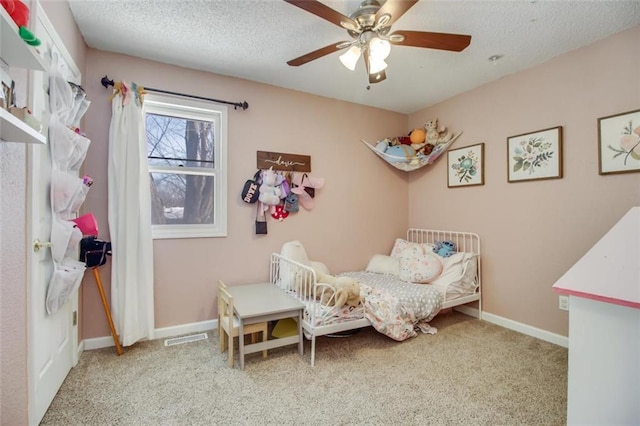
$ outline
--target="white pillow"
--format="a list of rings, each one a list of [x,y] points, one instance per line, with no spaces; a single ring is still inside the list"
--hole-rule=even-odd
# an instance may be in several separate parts
[[[399,276],[400,263],[398,258],[380,254],[375,254],[370,260],[366,268],[366,271],[389,275]]]
[[[425,252],[424,248],[419,244],[414,246],[410,246],[401,251],[399,257],[400,265],[399,278],[404,281],[419,283],[429,283],[441,275],[443,268],[443,263],[440,257],[436,254],[429,251]]]
[[[459,252],[445,258],[440,257],[443,261],[443,269],[441,275],[431,283],[435,285],[444,285],[457,282],[462,280],[467,285],[471,282],[471,287],[475,287],[474,281],[477,269],[475,258],[476,254],[465,252]]]
[[[471,255],[466,262],[466,264],[462,279],[462,283],[466,288],[471,289],[475,289],[477,285],[476,279],[477,273],[477,256]]]
[[[304,247],[300,241],[290,241],[285,243],[284,243],[281,249],[280,255],[288,259],[309,266],[309,260],[308,256]]]
[[[330,271],[327,266],[323,263],[318,261],[309,261],[309,265],[316,273],[317,274],[319,272],[325,275],[331,275]]]
[[[300,286],[300,276],[298,267],[290,263],[280,263],[279,274],[279,278],[281,281],[281,286],[288,290],[295,290],[297,291]],[[289,260],[309,266],[309,260],[305,249],[300,241],[290,241],[283,244],[280,254],[283,257]]]

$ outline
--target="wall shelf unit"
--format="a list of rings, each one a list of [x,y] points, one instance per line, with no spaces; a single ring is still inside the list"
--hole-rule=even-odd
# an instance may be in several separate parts
[[[47,140],[46,136],[27,125],[27,124],[6,110],[0,108],[0,140],[7,142],[46,144]]]
[[[0,7],[0,58],[11,67],[22,68],[39,71],[46,71],[46,64],[40,57],[36,49],[23,41],[18,32],[18,27],[3,7]]]
[[[20,68],[38,71],[45,71],[47,67],[45,63],[39,55],[36,49],[30,46],[23,41],[18,32],[18,28],[4,8],[0,7],[0,59],[12,68]],[[26,143],[31,143],[46,144],[47,140],[46,136],[35,130],[5,109],[0,109],[0,141]]]

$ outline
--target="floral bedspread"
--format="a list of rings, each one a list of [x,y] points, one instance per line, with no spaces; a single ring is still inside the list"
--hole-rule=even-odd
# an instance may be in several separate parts
[[[412,283],[401,281],[397,277],[369,272],[348,272],[340,275],[353,278],[360,282],[362,295],[364,300],[365,316],[376,330],[398,341],[406,340],[417,335],[416,328],[425,333],[435,334],[437,330],[427,324],[441,309],[442,299],[437,289],[430,285]]]

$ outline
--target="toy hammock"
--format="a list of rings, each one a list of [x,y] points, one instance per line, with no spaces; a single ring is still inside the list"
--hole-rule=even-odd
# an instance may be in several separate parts
[[[451,145],[463,132],[457,134],[450,140],[442,144],[436,145],[433,150],[429,155],[418,155],[411,157],[402,157],[390,155],[382,152],[373,145],[366,141],[361,139],[362,142],[372,151],[378,156],[397,169],[409,172],[421,168],[426,165],[433,164]]]

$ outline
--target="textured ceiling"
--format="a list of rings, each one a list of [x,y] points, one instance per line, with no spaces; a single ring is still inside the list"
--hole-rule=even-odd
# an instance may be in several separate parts
[[[387,80],[369,87],[362,59],[354,72],[347,70],[339,61],[339,53],[334,53],[299,67],[288,67],[287,61],[332,43],[351,39],[344,29],[280,0],[70,0],[70,8],[87,43],[90,47],[251,80],[319,95],[404,113],[411,113],[486,83],[546,61],[551,58],[640,24],[640,0],[554,1],[530,0],[502,1],[421,0],[393,24],[392,30],[410,30],[468,34],[472,36],[470,47],[459,53],[395,45],[388,60]],[[322,1],[344,15],[349,15],[358,8],[360,1]],[[487,59],[495,53],[505,56],[495,64]],[[124,75],[111,77],[127,79]]]

